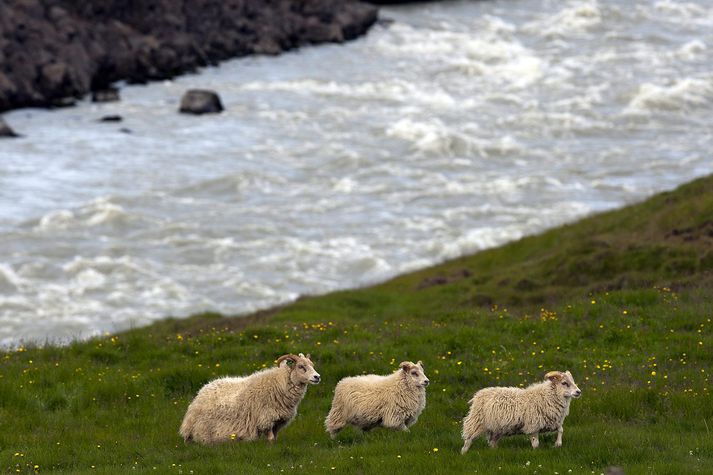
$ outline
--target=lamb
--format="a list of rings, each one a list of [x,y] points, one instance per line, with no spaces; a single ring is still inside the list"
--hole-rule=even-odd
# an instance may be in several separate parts
[[[571,400],[580,397],[581,391],[575,383],[570,372],[551,371],[546,374],[543,382],[534,384],[524,389],[512,387],[492,387],[479,390],[469,402],[470,408],[468,415],[464,418],[462,434],[465,443],[460,453],[465,454],[469,449],[474,439],[485,434],[491,447],[496,447],[500,437],[522,433],[529,435],[532,447],[536,449],[539,445],[538,433],[557,431],[556,447],[562,446],[563,422],[568,414]]]
[[[270,442],[276,441],[278,431],[290,423],[297,414],[297,408],[304,396],[309,384],[318,384],[321,377],[315,370],[309,354],[305,357],[301,352],[299,355],[287,354],[277,358],[277,367],[262,370],[244,377],[225,377],[214,380],[202,387],[188,408],[179,431],[185,442],[193,441],[204,444],[212,444],[232,440],[254,440],[265,435]]]
[[[415,363],[406,361],[401,363],[399,369],[389,376],[367,375],[344,378],[337,384],[331,408],[325,422],[325,427],[331,438],[335,438],[338,432],[348,424],[358,427],[365,432],[379,426],[406,431],[416,422],[426,403],[426,388],[430,382],[424,373],[422,361]]]

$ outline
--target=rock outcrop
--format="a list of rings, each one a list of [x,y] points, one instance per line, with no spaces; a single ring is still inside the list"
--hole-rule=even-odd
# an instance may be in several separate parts
[[[134,82],[164,79],[233,57],[251,54],[274,54],[309,43],[338,42],[352,39],[366,32],[377,19],[377,7],[353,0],[2,0],[0,4],[0,111],[27,106],[48,106],[66,103],[65,98],[79,97],[89,92],[107,89],[112,82],[123,79]]]

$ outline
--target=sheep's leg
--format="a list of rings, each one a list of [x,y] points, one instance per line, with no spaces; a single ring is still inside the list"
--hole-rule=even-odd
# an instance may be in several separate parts
[[[238,435],[237,438],[239,440],[255,440],[259,439],[261,434],[259,430],[256,428],[251,428],[244,436]]]
[[[325,427],[330,436],[333,440],[341,430],[345,427],[347,423],[343,416],[342,412],[333,406],[328,415],[325,421]]]
[[[468,451],[472,444],[474,440],[474,438],[467,438],[466,440],[465,438],[464,444],[461,450],[461,454],[465,454]]]
[[[463,433],[464,444],[461,450],[461,454],[465,454],[470,448],[474,440],[481,436],[484,432],[480,426],[478,426],[473,430],[471,432],[472,426],[465,426]],[[488,436],[489,439],[489,433]]]
[[[273,427],[269,430],[268,435],[268,440],[272,442],[274,442],[277,438],[277,434],[279,430],[286,426],[288,421],[283,419],[279,419],[274,423]]]
[[[380,418],[378,421],[374,422],[364,425],[360,426],[360,429],[364,432],[368,432],[382,425],[382,422]]]
[[[334,428],[329,429],[328,432],[330,436],[331,440],[332,439],[336,438],[337,434],[342,430],[343,426],[342,427]]]
[[[492,448],[497,448],[497,445],[501,435],[496,433],[490,433],[489,438],[489,446]]]
[[[404,419],[403,419],[396,414],[387,414],[383,419],[382,423],[384,427],[395,429],[403,431],[409,431]]]
[[[564,426],[560,425],[557,430],[557,437],[554,446],[557,447],[561,447],[562,445],[563,427]]]
[[[530,439],[533,449],[534,449],[538,448],[539,444],[539,442],[538,433],[534,433],[529,435]]]

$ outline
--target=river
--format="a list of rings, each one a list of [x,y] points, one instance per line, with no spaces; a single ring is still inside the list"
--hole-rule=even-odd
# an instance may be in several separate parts
[[[711,121],[713,109],[713,5],[706,1],[501,0],[492,2],[457,1],[384,8],[380,17],[393,20],[374,27],[366,37],[346,44],[312,47],[275,57],[246,57],[166,82],[121,87],[122,102],[52,110],[24,109],[5,114],[6,121],[26,137],[0,143],[0,343],[57,342],[145,325],[157,319],[209,310],[238,315],[294,300],[299,296],[364,285],[519,238],[595,212],[615,208],[713,171]],[[182,91],[195,87],[216,89],[227,107],[221,115],[194,117],[176,113]],[[123,115],[123,123],[99,123],[99,117],[110,114]]]

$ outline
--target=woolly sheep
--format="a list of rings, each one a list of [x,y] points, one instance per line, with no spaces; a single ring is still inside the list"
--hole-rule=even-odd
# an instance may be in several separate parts
[[[381,426],[405,431],[416,422],[426,403],[426,387],[430,382],[424,373],[422,361],[414,362],[401,362],[399,369],[387,376],[367,375],[343,378],[336,386],[330,411],[325,421],[326,430],[333,439],[348,423],[366,431]]]
[[[482,435],[487,435],[490,447],[496,447],[499,439],[503,436],[513,435],[522,433],[529,436],[533,448],[537,448],[539,444],[538,433],[557,431],[556,447],[562,446],[563,422],[569,411],[571,399],[580,397],[581,391],[575,383],[570,372],[551,371],[546,374],[543,382],[534,384],[524,389],[512,387],[492,387],[479,390],[469,402],[470,408],[468,415],[464,418],[462,434],[465,443],[460,453],[465,454],[469,449],[474,439]]]
[[[278,358],[276,367],[265,369],[244,377],[227,377],[216,379],[203,386],[188,408],[179,431],[186,442],[193,441],[205,444],[210,444],[232,440],[254,440],[266,434],[269,441],[275,441],[278,431],[290,423],[296,415],[298,406],[306,392],[308,384],[319,384],[320,376],[315,370],[309,354],[305,357],[301,352],[298,356],[289,353]]]

